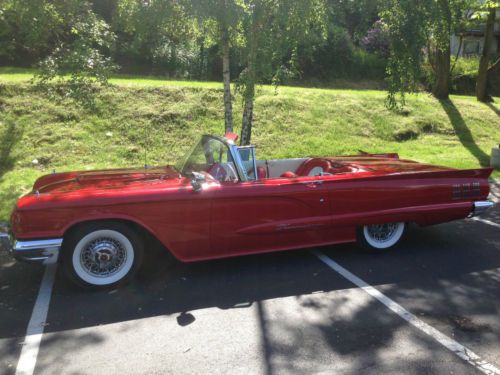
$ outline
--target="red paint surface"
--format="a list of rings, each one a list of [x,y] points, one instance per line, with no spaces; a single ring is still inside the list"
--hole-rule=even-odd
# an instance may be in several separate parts
[[[280,177],[248,182],[224,182],[210,181],[202,191],[195,192],[188,179],[183,177],[171,166],[143,169],[125,169],[102,171],[60,173],[42,177],[35,182],[33,192],[19,200],[11,219],[13,234],[20,239],[62,237],[69,228],[78,223],[95,220],[114,219],[128,220],[142,226],[153,234],[180,260],[189,261],[355,241],[355,229],[363,224],[404,221],[427,225],[463,218],[470,213],[474,201],[486,199],[489,191],[488,178],[492,169],[458,170],[398,159],[396,154],[383,155],[308,159],[296,170],[297,176],[290,178]],[[480,190],[457,198],[452,195],[452,185],[468,185],[476,182],[480,184]],[[299,176],[316,165],[328,165],[333,176]]]

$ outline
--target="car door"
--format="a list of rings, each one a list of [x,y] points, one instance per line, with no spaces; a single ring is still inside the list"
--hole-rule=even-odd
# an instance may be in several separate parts
[[[275,178],[243,182],[222,182],[213,194],[210,234],[211,240],[211,253],[215,256],[225,256],[305,247],[332,242],[330,207],[328,188],[324,178],[320,176],[311,177],[307,176],[294,178]]]

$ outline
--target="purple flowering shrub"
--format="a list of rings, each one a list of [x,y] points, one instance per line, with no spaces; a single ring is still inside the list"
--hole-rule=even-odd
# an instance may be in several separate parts
[[[361,40],[361,46],[369,52],[375,53],[380,55],[384,57],[388,57],[389,53],[389,40],[387,28],[385,24],[381,20],[377,20],[372,26],[367,32],[367,33]]]

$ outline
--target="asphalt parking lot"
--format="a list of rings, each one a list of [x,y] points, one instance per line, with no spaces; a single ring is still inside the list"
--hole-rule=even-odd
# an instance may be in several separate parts
[[[454,374],[495,373],[500,366],[500,226],[500,206],[496,205],[480,222],[470,219],[424,228],[410,227],[400,249],[384,254],[362,253],[354,244],[190,264],[175,263],[160,253],[154,260],[149,260],[135,281],[122,289],[103,292],[83,292],[75,289],[57,272],[36,360],[33,364],[35,374],[71,373],[182,374],[203,373],[218,374],[331,373],[354,374]],[[42,266],[14,262],[5,254],[0,254],[0,372],[10,374],[16,371],[44,271]],[[380,293],[384,298],[409,312],[419,322],[416,327],[371,294],[370,289],[357,285],[324,262],[327,257]],[[481,358],[467,362],[441,343],[424,327],[431,327]]]

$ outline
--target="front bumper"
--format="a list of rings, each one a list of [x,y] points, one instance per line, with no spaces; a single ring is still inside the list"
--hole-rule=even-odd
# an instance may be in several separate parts
[[[9,232],[4,230],[5,231],[0,232],[0,248],[9,252],[16,260],[43,263],[45,264],[57,261],[58,256],[63,240],[62,238],[43,239],[37,240],[16,240]]]

